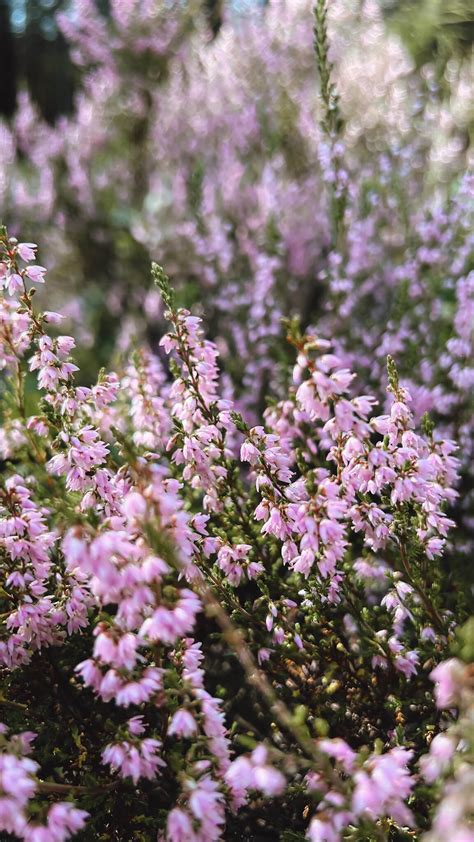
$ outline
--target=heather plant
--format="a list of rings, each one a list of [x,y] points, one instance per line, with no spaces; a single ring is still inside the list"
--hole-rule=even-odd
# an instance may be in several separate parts
[[[383,22],[378,4],[318,3],[313,10],[306,2],[273,4],[265,16],[225,24],[212,46],[191,7],[112,3],[109,21],[83,1],[62,25],[84,74],[77,112],[56,131],[40,126],[32,136],[33,115],[26,103],[5,146],[22,143],[23,160],[7,169],[10,217],[43,237],[41,252],[54,277],[44,290],[46,268],[36,263],[38,247],[2,229],[0,239],[1,480],[0,485],[0,665],[2,677],[0,751],[0,829],[6,838],[51,842],[69,838],[182,842],[280,839],[284,841],[474,840],[472,789],[473,630],[472,611],[472,418],[474,285],[472,267],[472,184],[453,121],[436,136],[434,126],[446,109],[428,75],[417,76],[395,35],[380,44]],[[88,286],[75,306],[59,289],[88,275],[104,285],[106,302],[123,324],[115,343],[115,372],[79,370],[90,335],[78,326],[79,340],[60,331],[96,287]],[[154,262],[150,289],[148,259],[159,255],[174,281]],[[376,73],[379,91],[367,97],[367,80]],[[161,14],[160,38],[152,38],[154,14]],[[100,333],[106,328],[105,311],[98,305]]]
[[[36,245],[11,238],[4,230],[1,241],[3,398],[1,528],[3,578],[1,655],[3,676],[0,782],[0,824],[10,839],[59,840],[70,838],[201,840],[282,838],[311,840],[437,838],[449,831],[458,840],[472,838],[470,711],[472,707],[472,626],[455,631],[468,615],[454,567],[442,563],[459,552],[455,521],[459,462],[454,441],[439,436],[429,418],[416,425],[410,396],[389,356],[387,412],[378,414],[376,398],[357,389],[356,378],[325,340],[288,323],[288,340],[295,362],[285,398],[268,408],[259,425],[250,428],[231,400],[222,396],[216,345],[204,337],[201,320],[177,305],[166,274],[155,264],[152,271],[170,326],[160,343],[169,361],[137,349],[116,374],[102,373],[93,387],[78,386],[73,337],[59,334],[60,314],[35,309],[35,294],[47,271],[36,263]],[[28,406],[27,381],[36,377],[37,399]]]

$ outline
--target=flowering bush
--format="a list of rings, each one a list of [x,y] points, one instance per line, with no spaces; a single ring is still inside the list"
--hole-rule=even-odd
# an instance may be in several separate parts
[[[83,75],[76,113],[54,129],[39,125],[27,101],[1,136],[5,172],[0,188],[13,228],[0,230],[1,477],[0,482],[0,831],[2,839],[203,842],[222,840],[353,842],[409,840],[473,842],[474,674],[472,575],[473,340],[472,187],[462,143],[462,66],[450,110],[436,98],[431,74],[416,74],[395,35],[384,38],[378,3],[317,2],[314,15],[307,1],[273,3],[265,16],[226,25],[211,46],[192,4],[113,3],[107,20],[86,0],[61,22]],[[60,332],[94,295],[101,357],[116,351],[115,373],[79,370],[90,327],[76,325],[78,338]],[[37,261],[37,244],[19,241],[20,229],[35,231],[53,280]],[[110,342],[105,305],[122,325]],[[57,289],[62,276],[81,297],[72,301]],[[148,288],[149,257],[159,254],[174,283],[155,262]]]
[[[447,781],[427,839],[438,840],[449,830],[459,840],[472,839],[472,738],[469,734],[473,695],[472,626],[464,626],[457,658],[447,659],[458,619],[466,615],[465,597],[442,557],[457,554],[455,523],[459,462],[454,441],[438,436],[427,416],[416,426],[409,389],[401,385],[393,358],[388,358],[388,410],[378,415],[376,398],[358,391],[355,377],[324,340],[289,325],[288,338],[296,359],[286,397],[266,410],[261,424],[251,427],[221,393],[217,347],[204,337],[200,319],[176,305],[167,277],[156,264],[152,271],[171,327],[160,343],[170,363],[147,351],[135,351],[118,374],[101,374],[93,387],[76,386],[73,337],[57,334],[60,314],[36,310],[33,297],[47,270],[36,263],[36,247],[1,234],[1,346],[4,371],[0,535],[3,572],[0,657],[5,675],[0,765],[0,824],[4,831],[25,840],[63,840],[82,831],[83,838],[197,840],[229,838],[338,839],[404,839],[426,830],[440,777]],[[26,382],[37,377],[37,399],[29,406]],[[277,813],[267,799],[279,799]],[[435,708],[451,711],[444,719]]]

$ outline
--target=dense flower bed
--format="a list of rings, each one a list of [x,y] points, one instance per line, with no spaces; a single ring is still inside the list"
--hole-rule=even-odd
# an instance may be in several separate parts
[[[436,97],[434,77],[416,73],[395,36],[385,35],[378,3],[333,3],[328,17],[325,2],[274,2],[264,17],[227,25],[210,46],[192,4],[112,3],[107,21],[86,0],[62,24],[84,76],[76,113],[57,128],[37,124],[28,102],[0,136],[5,170],[0,189],[12,228],[0,230],[1,477],[0,482],[0,833],[2,839],[209,842],[214,840],[357,841],[474,842],[474,672],[472,547],[473,361],[472,183],[462,142],[462,119],[452,118],[464,92],[462,67],[450,109]],[[63,333],[73,314],[86,315],[90,295],[99,317],[96,326],[78,324],[76,337]],[[97,366],[115,347],[115,373]]]
[[[262,424],[250,428],[220,391],[217,348],[203,336],[200,319],[177,307],[162,268],[152,268],[172,328],[160,342],[169,359],[170,381],[159,357],[137,350],[120,375],[103,373],[91,388],[75,385],[74,338],[50,333],[62,316],[34,309],[34,292],[47,271],[35,262],[36,246],[2,235],[1,351],[6,377],[1,508],[3,666],[9,673],[2,702],[13,724],[3,725],[0,776],[0,820],[4,830],[26,840],[63,840],[82,828],[91,811],[92,834],[113,838],[221,839],[227,814],[242,810],[254,839],[259,826],[279,828],[255,794],[279,798],[296,831],[280,838],[296,838],[304,818],[311,840],[403,838],[411,827],[425,827],[433,793],[429,787],[447,774],[446,793],[428,839],[441,839],[446,822],[458,840],[471,838],[470,816],[469,717],[472,713],[472,671],[461,658],[444,660],[466,597],[441,562],[446,543],[455,552],[454,522],[445,512],[456,504],[459,462],[454,441],[437,436],[428,417],[416,428],[410,392],[400,383],[394,360],[388,357],[388,411],[377,415],[375,397],[357,392],[354,375],[323,339],[288,328],[296,359],[287,397],[266,410]],[[25,405],[25,380],[35,371],[41,398],[32,415]],[[472,626],[466,626],[458,644],[460,655],[472,656]],[[38,728],[45,771],[31,757],[37,737],[29,728]],[[444,721],[437,715],[429,681],[435,681],[437,707],[452,710]],[[86,812],[68,800],[47,802],[63,792],[90,807]],[[118,797],[127,803],[126,830],[115,806]],[[244,685],[232,698],[236,679]]]

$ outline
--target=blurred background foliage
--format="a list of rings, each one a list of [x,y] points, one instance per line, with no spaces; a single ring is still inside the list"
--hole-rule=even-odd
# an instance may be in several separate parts
[[[139,28],[115,27],[113,0],[0,0],[0,118],[0,187],[0,215],[15,233],[37,241],[50,272],[48,290],[56,307],[81,326],[79,360],[84,383],[94,381],[98,367],[109,365],[116,349],[144,333],[153,347],[161,333],[160,313],[149,289],[149,261],[159,259],[171,273],[182,304],[204,314],[210,338],[219,337],[232,376],[244,391],[254,385],[253,358],[261,367],[261,393],[266,392],[272,366],[263,366],[280,328],[279,316],[299,308],[306,321],[321,318],[322,302],[328,287],[328,257],[332,244],[327,199],[332,161],[320,134],[318,71],[312,44],[312,0],[156,0],[162,21],[139,20],[145,4],[135,0]],[[414,238],[412,221],[432,213],[433,198],[456,192],[471,138],[474,112],[466,103],[473,38],[473,13],[467,0],[349,0],[328,3],[331,19],[330,45],[343,116],[350,199],[348,250],[343,257],[358,284],[370,283],[390,252],[401,263]],[[57,22],[58,12],[85,31],[92,51],[83,59],[71,35],[64,36]],[[159,43],[174,4],[179,23],[177,38],[161,51],[148,45]],[[410,302],[400,293],[409,285],[398,264],[396,317],[399,322]],[[437,292],[438,277],[428,271],[437,261],[429,254],[418,270]],[[264,336],[248,313],[267,306]],[[249,357],[248,383],[243,381],[242,351]],[[364,257],[358,243],[369,243],[375,259]],[[377,255],[383,231],[387,244],[382,262]],[[238,335],[239,319],[253,337]],[[429,218],[419,240],[431,237]],[[144,34],[145,46],[135,50],[135,39]],[[347,331],[354,333],[353,319],[348,317]],[[131,5],[114,0],[118,11]],[[257,21],[246,27],[253,11]],[[228,317],[231,301],[236,317]]]
[[[0,114],[10,116],[15,112],[17,92],[22,85],[26,85],[33,101],[37,104],[42,115],[52,125],[59,116],[73,111],[74,93],[77,84],[74,67],[70,60],[68,46],[56,23],[56,13],[68,8],[68,0],[0,0]],[[202,0],[202,11],[213,37],[217,35],[221,26],[224,0]],[[269,0],[234,0],[235,10],[244,12],[252,7],[264,6]],[[104,15],[108,15],[108,0],[96,0],[96,5]]]
[[[385,0],[384,6],[388,22],[399,32],[418,67],[434,59],[438,62],[440,70],[444,71],[451,57],[467,57],[472,49],[474,38],[474,3],[470,0]]]
[[[77,81],[74,67],[69,58],[68,46],[55,21],[56,12],[68,8],[68,0],[0,0],[0,114],[11,116],[15,110],[18,90],[25,85],[45,120],[53,124],[59,116],[72,112]],[[469,60],[473,55],[474,33],[474,0],[381,0],[387,25],[400,35],[418,68],[429,63],[435,65],[440,95],[449,95],[451,59]],[[254,8],[266,6],[272,0],[202,0],[202,11],[213,37],[217,36],[221,26],[224,4],[231,6],[236,13],[247,13]],[[104,15],[108,14],[108,0],[96,0],[96,4]]]

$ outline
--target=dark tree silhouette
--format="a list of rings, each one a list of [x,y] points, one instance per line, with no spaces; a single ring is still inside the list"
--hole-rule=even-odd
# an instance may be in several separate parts
[[[0,0],[0,114],[8,117],[12,115],[16,106],[17,80],[16,57],[15,45],[10,23],[10,9],[7,0]]]

